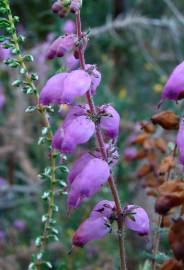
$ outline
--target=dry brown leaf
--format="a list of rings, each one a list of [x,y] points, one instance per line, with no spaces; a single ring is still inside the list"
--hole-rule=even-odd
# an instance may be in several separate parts
[[[143,164],[142,166],[138,168],[137,172],[137,176],[139,177],[143,177],[150,173],[153,169],[151,165],[149,164]]]
[[[170,259],[166,261],[161,265],[160,270],[182,270],[182,263],[178,261],[173,258],[171,259]]]
[[[170,170],[175,167],[176,162],[175,161],[173,157],[171,156],[167,156],[169,157],[165,157],[162,161],[161,159],[160,167],[159,165],[157,172],[159,175],[163,175],[167,173]]]
[[[159,113],[154,115],[151,119],[152,123],[154,124],[158,124],[165,129],[169,130],[174,129],[178,129],[179,127],[179,118],[174,112],[170,111],[163,111]]]
[[[173,251],[174,255],[177,260],[182,260],[184,263],[184,220],[181,218],[175,221],[171,228],[168,236],[169,242]]]

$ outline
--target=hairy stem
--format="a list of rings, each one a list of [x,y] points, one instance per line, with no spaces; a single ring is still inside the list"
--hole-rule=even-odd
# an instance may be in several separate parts
[[[117,222],[118,228],[118,238],[120,254],[121,266],[121,270],[126,270],[125,248],[124,245],[123,226],[123,222],[121,218],[120,218],[119,218]],[[111,190],[112,195],[115,202],[118,217],[119,216],[120,217],[122,213],[121,204],[119,196],[115,182],[113,178],[112,174],[111,174],[108,180],[109,186]],[[99,126],[96,126],[96,139],[98,143],[102,158],[108,162],[107,153],[105,146],[105,144],[101,130]],[[88,91],[86,95],[86,98],[90,108],[91,113],[96,114],[96,108],[90,91]],[[81,23],[80,10],[76,15],[76,21],[77,35],[79,39],[82,37]],[[85,70],[85,61],[84,52],[83,48],[79,47],[78,51],[79,53],[79,57],[81,68]]]
[[[9,2],[8,0],[4,0],[4,2],[7,12],[7,17],[11,27],[13,29],[11,39],[14,44],[15,47],[19,53],[17,55],[17,59],[19,63],[21,68],[25,71],[23,75],[24,80],[31,86],[34,91],[37,107],[38,110],[42,116],[44,124],[44,125],[48,130],[48,132],[47,137],[50,142],[53,136],[47,113],[44,107],[40,104],[39,103],[39,93],[33,80],[24,61],[19,44],[16,29],[14,22],[14,20],[10,7]],[[43,252],[46,246],[48,238],[48,234],[50,223],[53,217],[54,212],[54,208],[53,207],[55,203],[55,172],[56,164],[54,152],[52,151],[50,155],[51,179],[50,177],[50,197],[48,201],[47,221],[44,224],[43,232],[40,239],[41,239],[40,242],[37,253]],[[41,265],[41,258],[36,258],[35,264],[38,268],[35,269],[39,269],[38,266],[37,265]]]

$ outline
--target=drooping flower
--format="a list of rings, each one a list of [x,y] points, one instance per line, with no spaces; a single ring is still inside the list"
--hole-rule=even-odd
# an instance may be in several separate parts
[[[87,105],[82,106],[76,105],[69,111],[63,123],[60,127],[56,132],[53,137],[52,143],[52,147],[61,151],[62,152],[71,152],[75,149],[78,144],[82,144],[85,143],[91,138],[95,131],[95,124],[87,117],[86,112]]]
[[[83,170],[85,166],[89,161],[90,160],[94,158],[94,156],[87,152],[85,153],[78,159],[73,163],[69,171],[69,173],[67,179],[69,185],[71,185],[74,180],[79,173]]]
[[[65,67],[67,70],[67,71],[71,71],[78,67],[79,65],[79,59],[77,59],[72,55],[74,54],[69,53],[68,55],[67,53],[63,59],[63,63]]]
[[[174,100],[183,99],[184,97],[184,79],[183,75],[184,71],[184,60],[183,62],[176,66],[176,67],[171,74],[163,90],[163,92],[161,98],[161,102],[162,102],[166,99]]]
[[[95,65],[93,65],[87,64],[86,66],[86,70],[91,77],[91,87],[90,89],[93,96],[96,92],[97,87],[100,85],[101,79],[101,74],[97,69]]]
[[[40,103],[47,105],[52,103],[53,104],[61,104],[65,103],[70,104],[73,102],[76,97],[79,97],[83,95],[89,90],[91,83],[91,79],[87,72],[86,72],[82,70],[76,70],[69,73],[63,72],[65,73],[59,73],[51,77],[47,82],[41,91],[40,96]]]
[[[92,158],[86,163],[84,167],[79,174],[77,174],[72,183],[70,189],[68,196],[68,205],[69,209],[74,208],[76,208],[86,197],[90,197],[96,193],[101,187],[102,185],[106,183],[110,174],[109,166],[108,165],[105,161],[98,158]]]
[[[71,34],[75,32],[76,28],[74,21],[70,19],[66,20],[66,21],[63,26],[63,30],[65,34]]]
[[[105,114],[103,115],[105,116],[101,116],[100,121],[100,126],[103,130],[106,136],[107,136],[113,139],[114,138],[118,136],[120,123],[120,117],[118,113],[111,105],[107,104],[100,107],[100,112]]]
[[[180,121],[180,124],[179,129],[177,135],[176,141],[179,151],[179,159],[182,165],[184,165],[184,119],[183,117]]]
[[[70,6],[70,11],[73,13],[75,13],[80,10],[82,4],[82,0],[72,0]]]
[[[125,219],[125,223],[128,228],[132,230],[137,232],[138,234],[143,236],[148,234],[150,229],[149,219],[147,214],[145,210],[142,208],[138,206],[134,205],[129,205],[125,207],[125,211],[127,212]]]
[[[107,200],[103,200],[99,202],[98,202],[91,212],[90,217],[90,218],[94,218],[105,217],[110,218],[113,214],[115,210],[115,203],[116,202]]]
[[[54,104],[62,104],[63,102],[63,96],[64,80],[68,74],[69,73],[58,73],[50,78],[42,89],[40,93],[40,103],[45,105]]]
[[[16,229],[20,231],[24,231],[26,227],[26,222],[24,220],[18,219],[16,220],[15,220],[13,224]]]
[[[99,217],[101,218],[89,218],[84,221],[79,227],[76,231],[73,237],[72,241],[73,245],[80,247],[82,247],[90,241],[97,240],[102,238],[111,231],[111,227],[108,223],[108,219],[104,217]]]
[[[73,245],[77,246],[82,247],[90,241],[101,239],[103,237],[108,233],[111,231],[111,226],[109,220],[113,213],[114,212],[115,204],[113,201],[103,200],[99,202],[98,202],[91,212],[89,216],[79,227],[75,233],[72,240],[73,244]]]
[[[61,36],[54,41],[51,45],[48,50],[47,57],[48,59],[52,59],[56,57],[63,57],[65,54],[73,51],[75,47],[75,43],[77,39],[75,34],[66,34],[65,36]]]
[[[134,147],[127,147],[126,149],[125,147],[124,155],[124,159],[127,161],[133,160],[137,155],[137,149]]]
[[[0,61],[2,61],[8,58],[8,56],[9,58],[11,54],[11,50],[8,48],[3,48],[3,43],[0,43]]]
[[[70,72],[68,76],[65,78],[64,83],[64,93],[65,99],[69,101],[73,100],[73,97],[82,96],[89,90],[91,83],[91,79],[88,73],[82,70],[75,70],[71,72]]]

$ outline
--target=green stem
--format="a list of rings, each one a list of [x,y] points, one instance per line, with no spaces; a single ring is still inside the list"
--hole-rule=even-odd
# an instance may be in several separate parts
[[[51,141],[53,136],[50,124],[45,109],[39,102],[39,93],[33,80],[32,79],[24,60],[23,56],[22,56],[18,40],[18,35],[17,37],[16,29],[9,2],[8,0],[4,0],[5,7],[7,11],[7,17],[11,27],[13,31],[12,32],[12,37],[11,37],[15,47],[18,51],[17,58],[21,68],[25,70],[25,73],[23,74],[25,82],[27,82],[34,90],[36,100],[37,108],[40,113],[42,116],[44,124],[44,126],[48,128],[48,140]],[[53,207],[55,203],[55,188],[56,182],[55,173],[56,163],[55,159],[54,152],[51,152],[50,157],[51,176],[50,191],[50,197],[48,201],[48,209],[47,214],[48,218],[47,220],[44,224],[43,232],[41,236],[41,239],[40,244],[37,251],[39,253],[44,251],[47,244],[50,222],[53,218],[54,213],[54,209]],[[39,259],[36,258],[35,264],[36,266],[35,270],[38,269],[42,262],[40,257]]]

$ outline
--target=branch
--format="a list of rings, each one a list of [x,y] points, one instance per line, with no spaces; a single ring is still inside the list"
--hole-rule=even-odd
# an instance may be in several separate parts
[[[105,25],[91,29],[89,36],[98,36],[106,32],[110,32],[117,29],[123,29],[134,26],[140,25],[145,27],[154,26],[166,28],[170,28],[170,27],[173,22],[171,19],[164,18],[160,19],[153,19],[144,17],[128,15],[128,16],[123,19],[117,19],[113,21],[111,20],[107,21],[107,22]]]

